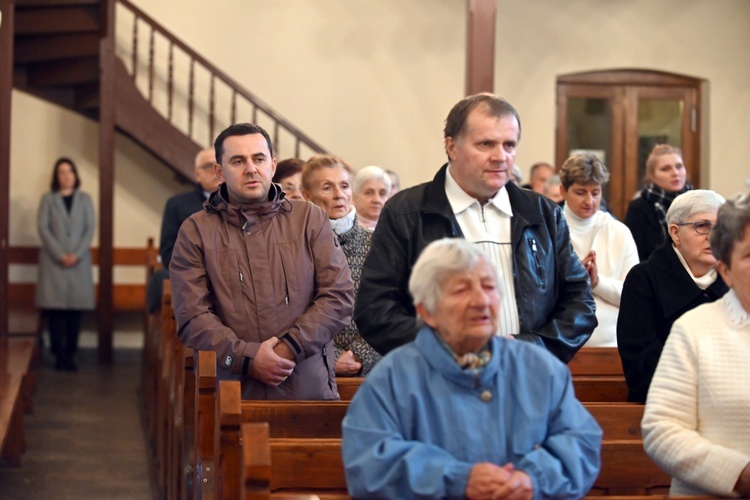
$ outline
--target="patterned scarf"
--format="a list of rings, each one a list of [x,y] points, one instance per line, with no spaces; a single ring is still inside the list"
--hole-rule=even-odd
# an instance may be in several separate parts
[[[669,192],[662,189],[652,183],[650,183],[644,187],[641,193],[642,197],[653,204],[659,218],[660,227],[663,239],[666,239],[668,233],[666,219],[667,211],[676,197],[695,188],[687,181],[682,190],[675,192]]]
[[[458,355],[443,338],[437,331],[433,329],[433,333],[437,338],[439,342],[463,370],[470,369],[477,369],[486,366],[491,359],[491,353],[487,345],[478,352],[474,353],[470,352],[463,355]]]

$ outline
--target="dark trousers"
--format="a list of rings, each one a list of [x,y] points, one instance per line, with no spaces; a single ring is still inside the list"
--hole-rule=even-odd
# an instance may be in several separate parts
[[[50,336],[51,351],[56,357],[61,358],[72,359],[77,350],[82,315],[82,311],[76,310],[46,310],[46,314]]]

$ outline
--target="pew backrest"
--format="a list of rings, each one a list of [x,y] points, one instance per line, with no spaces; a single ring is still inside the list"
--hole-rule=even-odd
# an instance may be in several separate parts
[[[569,368],[573,376],[583,375],[590,376],[623,376],[623,370],[620,356],[617,347],[582,347],[568,363]]]
[[[348,408],[348,401],[252,401],[242,400],[241,405],[241,416],[242,422],[267,422],[270,427],[270,438],[341,438],[341,423]]]

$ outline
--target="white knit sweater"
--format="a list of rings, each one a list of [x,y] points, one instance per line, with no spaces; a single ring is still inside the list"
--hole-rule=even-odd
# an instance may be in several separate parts
[[[592,290],[596,305],[596,315],[599,324],[586,344],[587,347],[617,347],[616,327],[624,280],[629,270],[639,262],[636,244],[628,227],[615,219],[608,213],[599,211],[588,219],[583,219],[575,215],[566,205],[564,211],[569,227],[572,246],[579,258],[583,259],[590,250],[595,250],[599,281],[598,285]]]
[[[673,476],[670,495],[692,495],[701,494],[730,495],[742,470],[750,461],[750,314],[742,306],[731,289],[723,298],[715,302],[702,305],[684,314],[674,323],[660,358],[648,395],[642,426],[645,451],[655,462]]]

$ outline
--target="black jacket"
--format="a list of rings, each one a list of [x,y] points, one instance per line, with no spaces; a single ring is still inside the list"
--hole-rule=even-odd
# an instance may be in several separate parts
[[[514,252],[514,279],[521,332],[517,337],[545,347],[566,363],[588,339],[596,325],[595,308],[586,272],[570,245],[568,228],[560,208],[552,200],[509,183],[506,187],[513,211],[511,222],[511,235]],[[355,318],[361,334],[377,350],[383,354],[415,338],[417,330],[415,319],[416,314],[408,290],[408,281],[413,266],[421,251],[432,241],[446,237],[463,237],[445,193],[445,178],[447,165],[443,165],[432,181],[398,193],[385,204],[373,236],[371,250],[365,261],[355,308]]]
[[[665,240],[666,226],[663,233],[660,224],[659,214],[653,204],[640,196],[629,203],[624,222],[631,232],[635,241],[639,256],[639,261],[644,262]],[[667,234],[666,237],[671,241]]]
[[[700,289],[689,275],[675,253],[670,239],[652,253],[648,260],[633,267],[627,276],[623,286],[617,326],[618,347],[629,392],[628,401],[644,403],[661,353],[674,321],[686,312],[704,303],[712,302],[722,297],[729,289],[720,277],[705,291]]]
[[[173,249],[180,227],[185,220],[195,213],[201,211],[206,200],[203,190],[199,185],[193,191],[178,194],[168,199],[164,211],[162,221],[160,243],[160,255],[164,268],[168,270],[171,259]]]

